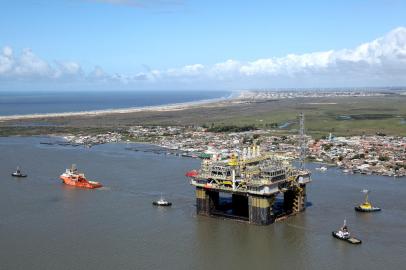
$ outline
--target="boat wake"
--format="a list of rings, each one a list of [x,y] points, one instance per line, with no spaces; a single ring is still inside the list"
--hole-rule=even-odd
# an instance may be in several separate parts
[[[304,226],[297,225],[289,223],[286,223],[287,226],[294,228],[299,229],[303,231],[307,231],[312,232],[313,230],[308,228]]]

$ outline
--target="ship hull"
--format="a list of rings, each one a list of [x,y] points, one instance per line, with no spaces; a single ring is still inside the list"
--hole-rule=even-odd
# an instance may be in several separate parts
[[[160,203],[156,201],[155,200],[152,204],[156,206],[170,206],[173,204],[170,202]]]
[[[357,212],[376,212],[381,211],[381,209],[376,207],[370,208],[369,209],[363,208],[359,206],[356,206],[355,209]]]
[[[333,231],[332,234],[333,237],[340,240],[347,242],[351,244],[361,244],[362,242],[362,241],[356,238],[352,237],[347,238],[341,237],[339,236],[337,232]]]
[[[78,187],[80,188],[93,189],[102,187],[102,185],[100,183],[91,181],[75,181],[67,177],[61,177],[62,182],[65,184],[72,186]]]
[[[23,178],[28,176],[25,174],[12,173],[11,176],[16,177]]]

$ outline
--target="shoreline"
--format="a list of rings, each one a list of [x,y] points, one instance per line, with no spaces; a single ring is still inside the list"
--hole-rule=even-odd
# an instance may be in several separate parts
[[[119,140],[105,141],[93,144],[89,144],[82,142],[76,142],[71,139],[76,136],[67,134],[63,135],[59,135],[47,134],[49,135],[31,136],[10,136],[13,137],[27,138],[36,137],[40,139],[52,140],[50,141],[39,141],[40,144],[64,147],[68,146],[73,147],[81,147],[90,148],[94,146],[106,144],[114,144],[133,145],[135,148],[125,150],[146,152],[158,154],[175,155],[182,157],[197,159],[200,159],[201,150],[190,150],[186,148],[181,148],[173,149],[161,143],[146,141],[131,141],[120,138]],[[309,159],[305,159],[307,164],[312,164],[316,167],[313,169],[317,171],[316,165],[324,165],[329,167],[327,168],[333,168],[339,171],[344,175],[355,174],[362,176],[378,176],[394,178],[401,178],[406,177],[406,174],[392,174],[385,171],[364,171],[356,169],[350,169],[343,167],[339,164],[327,160],[319,161]],[[156,147],[156,150],[152,149],[137,149],[136,146],[140,146],[138,145]],[[286,152],[285,154],[292,159],[296,160],[298,158]],[[5,137],[0,137],[0,139],[7,138]],[[318,173],[324,173],[323,171]]]
[[[217,98],[177,103],[158,105],[135,107],[122,108],[114,109],[107,109],[86,111],[70,112],[44,113],[40,113],[16,115],[8,115],[0,116],[0,122],[6,121],[19,120],[31,119],[46,118],[67,117],[76,116],[95,116],[115,114],[123,114],[139,112],[155,112],[176,111],[183,110],[191,108],[202,105],[219,105],[223,102],[231,102],[240,99],[243,91],[232,91],[228,96]]]
[[[228,95],[216,98],[165,104],[135,107],[115,108],[85,111],[59,112],[23,114],[5,115],[0,115],[0,122],[4,122],[18,120],[65,117],[86,116],[90,117],[93,116],[109,115],[118,114],[126,114],[142,112],[157,112],[180,111],[195,108],[201,106],[221,106],[238,103],[251,102],[260,102],[267,101],[288,100],[298,98],[332,98],[355,97],[380,97],[385,95],[378,93],[359,93],[343,92],[339,93],[333,92],[310,92],[306,93],[298,92],[280,92],[270,91],[248,90],[240,90],[232,90]],[[312,102],[304,104],[315,105],[336,105],[336,102]]]

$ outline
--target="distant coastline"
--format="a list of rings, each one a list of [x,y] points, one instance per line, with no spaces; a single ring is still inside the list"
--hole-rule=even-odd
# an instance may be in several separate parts
[[[223,102],[230,102],[235,99],[241,99],[243,91],[232,91],[229,96],[216,98],[185,102],[175,103],[160,105],[133,107],[113,109],[91,110],[86,111],[68,112],[46,113],[21,114],[7,115],[0,116],[0,121],[21,120],[27,119],[50,118],[62,117],[79,116],[96,116],[112,114],[122,114],[140,112],[152,112],[154,111],[159,112],[170,111],[183,110],[191,108],[198,106],[207,105],[213,105],[220,104]]]
[[[131,126],[201,126],[230,129],[249,126],[265,130],[271,129],[278,134],[284,133],[289,134],[297,132],[297,115],[303,111],[307,120],[307,133],[317,138],[324,137],[330,133],[336,136],[342,136],[367,134],[372,135],[381,134],[396,136],[406,136],[406,127],[404,120],[406,115],[404,91],[356,91],[265,91],[245,90],[232,93],[228,92],[216,98],[196,101],[158,105],[111,109],[95,110],[88,109],[83,111],[8,115],[0,116],[0,136],[26,135],[63,134],[100,134],[125,129]],[[26,104],[17,104],[16,110]]]
[[[99,111],[157,106],[168,105],[182,103],[195,102],[229,97],[232,93],[228,90],[210,91],[165,90],[158,90],[110,91],[66,91],[62,92],[49,90],[47,91],[18,91],[14,92],[0,91],[0,116],[30,115],[35,114],[65,113]]]
[[[248,90],[236,90],[230,92],[227,96],[191,101],[164,104],[160,105],[139,106],[94,110],[73,111],[61,112],[37,113],[5,115],[0,115],[0,122],[19,120],[47,118],[69,117],[82,116],[96,116],[118,114],[125,114],[143,112],[155,112],[178,111],[202,107],[219,107],[232,104],[243,103],[254,103],[267,101],[284,100],[299,98],[332,98],[355,97],[382,97],[393,94],[400,96],[405,92],[396,92],[390,93],[378,91],[374,92],[370,91],[361,92],[343,91],[283,91]],[[327,103],[308,103],[313,105],[322,104],[328,104],[333,105],[337,103]]]

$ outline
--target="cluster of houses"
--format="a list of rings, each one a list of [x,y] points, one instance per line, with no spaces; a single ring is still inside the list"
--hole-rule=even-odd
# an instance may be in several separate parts
[[[263,151],[271,151],[277,153],[281,153],[288,158],[296,158],[298,154],[297,135],[281,136],[273,136],[267,131],[261,130],[257,130],[241,132],[208,132],[206,128],[198,127],[160,127],[162,126],[146,127],[136,126],[129,129],[130,135],[134,141],[151,143],[167,149],[170,151],[179,151],[185,156],[205,158],[214,156],[227,158],[232,154],[241,154],[242,149],[251,147],[258,144]]]
[[[226,158],[232,154],[241,154],[242,149],[256,145],[260,145],[262,151],[278,153],[289,159],[297,158],[299,154],[298,135],[275,135],[269,131],[259,130],[240,132],[208,132],[206,128],[200,127],[165,126],[134,126],[123,132],[112,132],[92,136],[86,135],[66,136],[65,139],[72,144],[92,145],[112,142],[129,141],[145,142],[163,147],[169,151],[179,153],[185,156],[200,158],[208,158],[213,156]],[[337,165],[347,173],[377,174],[391,176],[406,176],[406,137],[381,136],[377,135],[371,136],[335,137],[330,134],[328,138],[316,140],[307,136],[306,140],[308,145],[307,158],[313,161],[323,162]]]
[[[380,136],[379,135],[371,136],[335,137],[330,135],[328,139],[314,140],[309,143],[309,157],[318,161],[322,161],[336,164],[338,166],[348,173],[376,174],[390,176],[406,176],[406,137]]]
[[[130,128],[129,132],[135,141],[148,142],[168,149],[182,152],[184,156],[199,157],[208,157],[212,155],[226,156],[235,151],[243,144],[247,144],[250,142],[245,138],[250,138],[258,131],[238,133],[211,132],[207,132],[205,128],[199,127],[162,127],[158,126],[152,127],[142,127],[138,126]]]
[[[69,135],[64,137],[64,138],[69,144],[76,145],[84,145],[89,147],[93,145],[109,143],[116,142],[120,142],[122,139],[122,134],[121,134],[117,132],[108,132],[104,134],[90,135]]]
[[[297,89],[292,91],[272,91],[268,90],[258,91],[253,90],[251,91],[242,91],[238,99],[251,100],[283,99],[302,98],[309,98],[332,97],[355,97],[378,96],[384,96],[390,93],[385,93],[385,92],[362,90],[358,89],[348,90],[347,91],[339,90],[334,91],[330,89],[324,91],[320,89],[316,90],[299,91]]]

